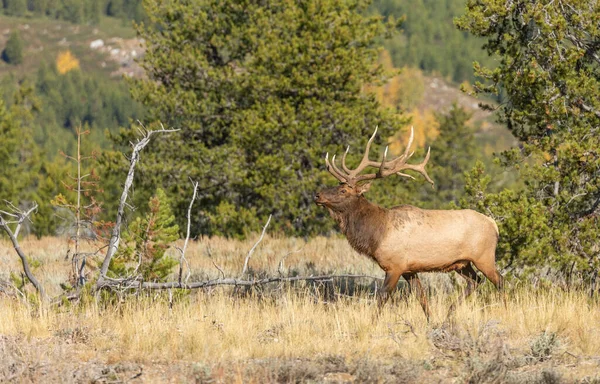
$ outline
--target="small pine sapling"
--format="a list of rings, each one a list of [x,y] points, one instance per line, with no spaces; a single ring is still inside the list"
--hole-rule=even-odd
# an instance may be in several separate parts
[[[90,133],[89,129],[83,130],[80,126],[76,129],[77,145],[77,152],[75,156],[68,155],[61,151],[61,155],[77,165],[77,175],[68,174],[68,181],[61,181],[66,191],[64,195],[59,193],[51,202],[56,208],[63,208],[63,211],[68,213],[70,217],[62,217],[67,224],[66,231],[69,237],[69,249],[66,257],[71,256],[72,264],[72,279],[78,287],[85,284],[86,280],[85,268],[88,256],[96,255],[103,246],[94,252],[83,252],[81,248],[82,239],[96,241],[100,240],[102,244],[106,243],[104,234],[111,224],[96,220],[102,209],[102,204],[95,198],[104,191],[99,187],[99,177],[93,167],[86,167],[86,162],[96,160],[98,154],[92,150],[90,155],[82,155],[82,137]]]
[[[158,189],[155,195],[149,199],[148,206],[149,210],[144,217],[138,217],[128,226],[128,230],[123,234],[123,245],[111,261],[109,269],[110,274],[116,277],[139,275],[145,281],[164,281],[171,272],[174,266],[179,265],[177,260],[165,254],[171,243],[178,239],[179,228],[175,221],[170,204],[166,194],[162,189]]]

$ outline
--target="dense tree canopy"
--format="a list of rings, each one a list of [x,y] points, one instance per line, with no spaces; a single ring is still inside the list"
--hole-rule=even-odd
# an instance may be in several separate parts
[[[600,45],[600,11],[595,2],[583,1],[557,2],[535,1],[469,0],[466,14],[457,21],[460,28],[487,39],[486,49],[500,61],[497,69],[490,69],[477,65],[477,74],[488,81],[475,86],[479,93],[503,94],[504,99],[499,109],[500,118],[521,142],[519,147],[501,155],[502,164],[519,168],[524,184],[523,190],[487,196],[483,194],[486,181],[476,171],[471,182],[471,191],[479,207],[488,210],[496,216],[501,226],[504,248],[507,252],[507,262],[519,267],[548,264],[560,269],[596,272],[600,262],[597,231],[600,200],[600,62],[598,49]]]
[[[134,82],[133,95],[148,107],[151,118],[180,129],[180,133],[156,141],[144,160],[145,167],[139,181],[145,191],[159,184],[170,191],[178,217],[183,218],[189,199],[189,176],[201,183],[199,204],[203,213],[195,216],[195,229],[204,233],[238,235],[257,229],[271,212],[278,227],[288,233],[307,234],[322,230],[329,220],[320,220],[313,205],[313,193],[331,178],[324,172],[323,157],[347,144],[363,144],[376,125],[384,138],[399,128],[400,119],[380,108],[374,97],[361,91],[363,85],[380,80],[381,69],[375,65],[377,54],[375,39],[396,30],[395,22],[383,24],[379,17],[364,17],[367,1],[304,1],[280,0],[267,3],[254,2],[190,1],[149,1],[147,11],[153,25],[140,27],[140,36],[147,41],[147,51],[142,63],[149,77]]]

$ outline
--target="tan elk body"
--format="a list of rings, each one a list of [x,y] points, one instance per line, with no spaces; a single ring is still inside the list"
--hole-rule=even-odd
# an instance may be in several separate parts
[[[400,278],[404,276],[418,295],[425,314],[429,319],[429,310],[426,298],[418,277],[417,272],[445,272],[456,271],[467,280],[466,297],[483,281],[472,268],[472,264],[486,276],[498,289],[502,289],[503,279],[495,267],[495,252],[498,239],[498,229],[493,219],[472,210],[427,210],[407,205],[386,209],[369,202],[363,195],[371,185],[363,182],[396,174],[412,178],[400,171],[412,170],[420,173],[433,184],[424,167],[429,159],[429,152],[421,164],[405,164],[411,155],[409,151],[413,138],[412,132],[405,153],[396,159],[388,161],[376,162],[369,160],[369,148],[376,134],[376,130],[367,145],[362,161],[355,170],[349,170],[345,163],[346,152],[342,160],[342,170],[337,167],[334,156],[331,161],[326,157],[327,169],[342,183],[336,187],[326,189],[316,194],[315,201],[318,205],[325,206],[336,221],[352,247],[359,252],[374,259],[386,274],[380,293],[380,305],[384,304]],[[367,167],[378,168],[377,173],[359,175]]]

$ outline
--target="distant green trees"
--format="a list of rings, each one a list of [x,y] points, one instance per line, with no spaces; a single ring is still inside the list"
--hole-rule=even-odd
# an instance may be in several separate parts
[[[501,248],[504,252],[505,263],[519,270],[547,265],[567,275],[574,271],[595,280],[600,266],[600,238],[598,230],[600,222],[600,63],[598,59],[600,9],[593,2],[575,1],[566,6],[559,2],[529,1],[469,0],[466,13],[456,22],[461,29],[485,38],[488,53],[498,58],[498,68],[490,68],[477,64],[477,75],[486,80],[475,85],[476,92],[483,94],[502,94],[503,99],[499,109],[499,117],[520,141],[519,147],[505,152],[498,159],[503,165],[519,170],[523,187],[519,190],[508,190],[497,194],[487,193],[488,180],[479,166],[469,175],[469,197],[465,203],[495,216],[501,231]]]
[[[42,63],[37,72],[34,85],[36,95],[44,106],[36,117],[36,127],[34,135],[36,142],[43,146],[49,159],[54,158],[59,151],[70,152],[75,151],[73,138],[74,129],[81,125],[88,125],[91,129],[91,133],[87,141],[93,142],[100,147],[106,148],[110,147],[110,142],[104,130],[108,129],[113,132],[117,131],[119,127],[128,126],[131,120],[141,119],[143,115],[143,107],[131,98],[126,84],[103,78],[95,74],[87,74],[79,70],[73,70],[63,74],[59,74],[54,64]]]
[[[23,60],[23,42],[18,31],[11,32],[1,56],[4,61],[10,64],[15,65],[21,64]]]
[[[106,15],[121,18],[138,22],[147,20],[146,12],[145,11],[142,0],[107,0],[105,8]]]
[[[133,81],[133,95],[148,108],[148,120],[159,120],[168,126],[182,129],[179,133],[153,141],[141,167],[138,190],[149,191],[160,184],[172,198],[177,220],[183,220],[189,201],[188,177],[200,182],[198,206],[203,210],[193,215],[195,233],[241,235],[259,229],[271,212],[278,230],[297,235],[315,234],[330,225],[332,220],[323,220],[324,212],[315,208],[312,194],[319,188],[334,181],[325,171],[323,156],[327,151],[333,152],[348,144],[363,145],[376,125],[384,138],[400,128],[401,120],[380,107],[374,97],[361,91],[363,85],[380,80],[382,70],[375,65],[377,54],[375,39],[394,32],[396,25],[392,20],[386,25],[377,17],[364,17],[367,1],[341,2],[331,0],[319,1],[226,2],[212,1],[147,1],[147,10],[153,27],[140,27],[139,34],[149,43],[142,63],[149,77]],[[126,143],[130,137],[125,135],[122,142]]]
[[[3,0],[4,12],[6,15],[13,16],[21,17],[25,15],[27,11],[27,0]]]
[[[386,41],[384,45],[391,55],[396,67],[412,66],[429,73],[434,72],[439,73],[457,82],[467,80],[474,81],[472,66],[473,61],[478,61],[488,65],[492,65],[491,59],[487,57],[486,53],[482,48],[484,40],[457,30],[453,23],[453,19],[461,15],[465,7],[466,0],[374,0],[370,10],[386,17],[406,17],[403,27],[403,33],[395,38]]]
[[[143,21],[147,18],[142,4],[143,0],[3,0],[2,4],[3,10],[5,15],[10,16],[23,17],[28,15],[41,16],[62,20],[66,20],[78,24],[95,24],[99,22],[101,15],[117,17],[127,20]]]
[[[120,127],[128,125],[132,119],[143,119],[143,107],[131,98],[126,84],[103,78],[94,74],[86,74],[76,69],[63,74],[59,74],[55,66],[42,63],[34,79],[6,76],[0,80],[0,102],[2,106],[2,142],[0,146],[0,161],[3,165],[0,186],[0,198],[18,203],[34,200],[39,204],[38,214],[31,229],[37,235],[55,235],[62,224],[56,217],[51,202],[59,193],[65,193],[63,182],[69,182],[69,166],[58,153],[76,153],[75,131],[80,127],[89,127],[91,132],[85,141],[83,151],[89,153],[103,149],[109,149],[112,145],[107,133],[116,133]],[[107,174],[102,177],[102,189],[106,190],[106,199],[110,201],[111,193],[117,194],[120,180],[119,175]]]

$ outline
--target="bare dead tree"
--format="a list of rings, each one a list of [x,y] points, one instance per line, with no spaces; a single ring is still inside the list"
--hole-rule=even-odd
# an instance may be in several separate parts
[[[262,240],[265,234],[267,228],[271,220],[272,216],[273,215],[269,215],[269,217],[265,225],[259,238],[252,248],[251,248],[246,257],[244,263],[242,271],[242,276],[243,276],[247,273],[249,260],[258,245]]]
[[[278,266],[278,272],[280,276],[283,276],[284,263],[286,258],[291,255],[299,252],[303,249],[304,249],[304,246],[302,246],[302,247],[298,249],[287,253],[281,258],[279,263]]]
[[[123,189],[120,200],[114,227],[111,236],[108,247],[107,252],[102,264],[99,277],[95,288],[99,289],[106,286],[109,280],[106,276],[112,258],[118,249],[121,237],[121,227],[123,219],[125,207],[127,203],[129,191],[133,183],[135,169],[140,157],[140,153],[149,142],[152,136],[157,133],[169,133],[178,131],[178,129],[165,129],[161,123],[161,130],[147,130],[142,123],[138,121],[140,125],[139,132],[141,133],[141,137],[133,146],[129,169]]]
[[[194,202],[196,198],[198,189],[199,183],[192,180],[190,180],[192,184],[193,188],[193,193],[187,213],[187,228],[185,241],[182,249],[179,249],[180,253],[180,257],[178,279],[180,285],[182,281],[183,269],[184,261],[187,265],[187,259],[185,258],[185,254],[189,240],[190,236],[191,226],[191,213]],[[189,265],[188,266],[188,274],[186,278],[186,283],[190,276]]]
[[[0,225],[9,237],[17,254],[21,260],[24,272],[27,278],[32,284],[40,295],[43,300],[46,300],[46,294],[44,288],[34,276],[29,266],[27,259],[18,242],[18,236],[21,229],[22,225],[26,220],[30,220],[29,217],[38,207],[37,203],[34,203],[33,207],[25,211],[18,208],[9,202],[6,202],[11,212],[4,211],[0,211]],[[11,224],[15,224],[14,231],[10,226]],[[5,219],[5,215],[11,218],[10,220]]]

